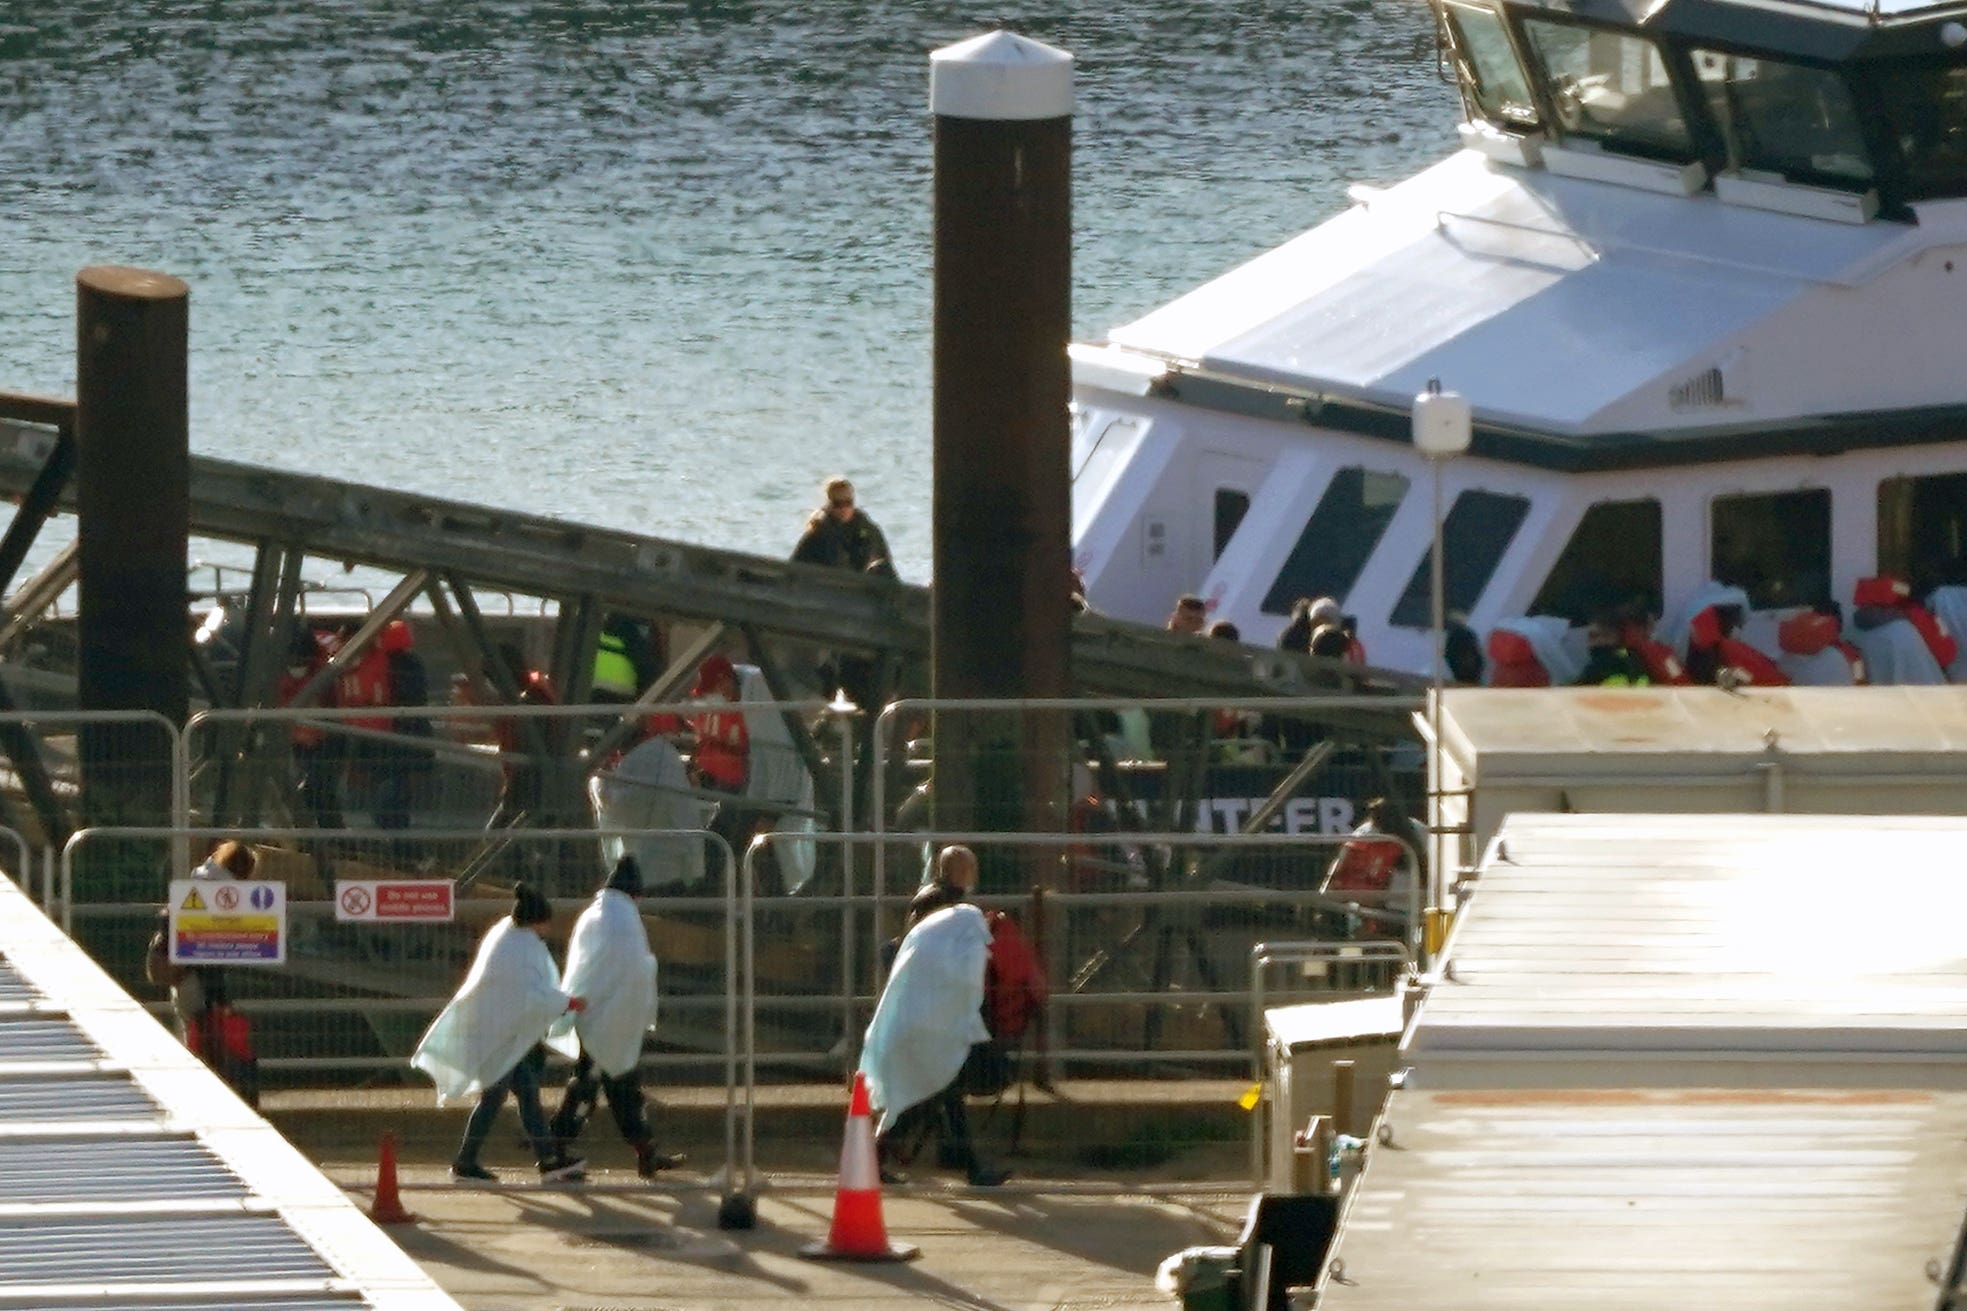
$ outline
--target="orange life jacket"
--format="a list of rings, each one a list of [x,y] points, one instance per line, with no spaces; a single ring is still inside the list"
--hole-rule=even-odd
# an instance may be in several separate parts
[[[692,718],[696,736],[695,766],[703,779],[721,789],[733,792],[741,791],[745,784],[748,767],[748,731],[743,712],[734,706],[727,709],[709,710]]]

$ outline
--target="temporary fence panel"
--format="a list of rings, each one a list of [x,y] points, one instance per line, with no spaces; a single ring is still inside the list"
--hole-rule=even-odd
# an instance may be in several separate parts
[[[1419,920],[1418,879],[1410,881],[1404,905],[1389,906],[1385,895],[1333,897],[1317,891],[1323,872],[1344,837],[1319,834],[1234,836],[1163,832],[1126,835],[1161,874],[1161,890],[978,896],[977,905],[1010,913],[1045,964],[1051,985],[1044,1012],[1021,1039],[1006,1048],[1020,1078],[971,1102],[985,1153],[1018,1148],[1072,1172],[1095,1174],[1158,1162],[1190,1149],[1240,1145],[1245,1130],[1236,1102],[1248,1060],[1249,951],[1267,938],[1322,929],[1342,938],[1375,912],[1412,924]],[[986,857],[993,853],[1061,853],[1077,840],[1073,835],[927,832],[910,836],[913,867],[906,887],[852,889],[846,897],[759,899],[755,877],[742,876],[746,1007],[742,1022],[744,1187],[756,1179],[760,1096],[769,1104],[768,1150],[775,1173],[820,1171],[838,1145],[838,1101],[845,1074],[853,1068],[904,921],[922,851],[959,841]],[[1221,877],[1222,860],[1265,844],[1316,868],[1291,889],[1245,886]],[[1292,980],[1285,997],[1333,996],[1335,987],[1370,982],[1333,975]],[[1050,1097],[1034,1102],[1026,1084],[1054,1086],[1070,1072],[1082,1115],[1075,1116]],[[1151,1078],[1186,1080],[1185,1091],[1212,1084],[1203,1104],[1187,1108]],[[818,835],[818,844],[864,847],[875,839],[862,835]],[[766,835],[745,856],[751,869],[779,838]],[[989,1086],[992,1069],[971,1069],[972,1087]]]

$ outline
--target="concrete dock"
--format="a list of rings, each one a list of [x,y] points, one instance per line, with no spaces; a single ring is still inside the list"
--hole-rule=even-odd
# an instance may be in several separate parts
[[[828,1232],[843,1118],[842,1098],[830,1088],[760,1089],[759,1164],[790,1163],[770,1172],[759,1192],[755,1229],[729,1232],[716,1227],[722,1168],[721,1090],[656,1089],[654,1115],[663,1147],[691,1154],[685,1167],[644,1183],[604,1114],[581,1143],[592,1164],[588,1182],[574,1187],[534,1183],[511,1116],[496,1133],[487,1160],[505,1181],[497,1187],[456,1187],[446,1170],[466,1108],[435,1109],[427,1090],[268,1094],[267,1116],[364,1206],[375,1185],[374,1135],[385,1126],[398,1137],[404,1202],[418,1221],[389,1231],[443,1288],[471,1311],[689,1311],[807,1304],[874,1308],[937,1305],[1004,1311],[1173,1307],[1151,1282],[1159,1262],[1184,1246],[1233,1242],[1248,1202],[1247,1148],[1236,1136],[1231,1082],[1077,1083],[1031,1097],[1011,1183],[996,1189],[969,1188],[923,1160],[911,1169],[911,1183],[884,1189],[884,1215],[892,1237],[921,1247],[921,1259],[907,1264],[825,1264],[799,1258],[798,1248]],[[1072,1140],[1142,1142],[1157,1124],[1188,1136],[1155,1153],[1155,1163],[1087,1165]]]

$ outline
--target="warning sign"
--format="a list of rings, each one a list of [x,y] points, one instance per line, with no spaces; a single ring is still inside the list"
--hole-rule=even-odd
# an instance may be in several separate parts
[[[274,881],[173,880],[170,885],[169,918],[170,960],[176,964],[282,965],[286,959],[286,910],[285,883]]]
[[[455,915],[455,890],[453,881],[440,879],[412,880],[336,880],[336,919],[343,922],[411,921],[450,922]]]

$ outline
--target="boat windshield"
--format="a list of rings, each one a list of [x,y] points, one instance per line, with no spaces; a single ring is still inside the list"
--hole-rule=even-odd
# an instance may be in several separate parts
[[[1518,130],[1536,127],[1539,118],[1526,76],[1510,43],[1501,16],[1492,10],[1450,2],[1445,11],[1462,83],[1483,115],[1501,126]]]
[[[1712,111],[1727,140],[1731,164],[1738,169],[1775,175],[1789,181],[1843,188],[1867,189],[1873,182],[1873,167],[1848,85],[1837,72],[1768,59],[1753,58],[1707,50],[1695,50],[1694,65]]]
[[[1652,41],[1636,35],[1539,16],[1524,19],[1523,28],[1549,94],[1564,136],[1591,140],[1607,150],[1682,163],[1694,161],[1697,153],[1663,53]]]
[[[1878,92],[1902,159],[1906,198],[1917,199],[1967,195],[1967,67],[1956,65],[1916,65],[1894,69],[1890,76],[1878,79]]]

